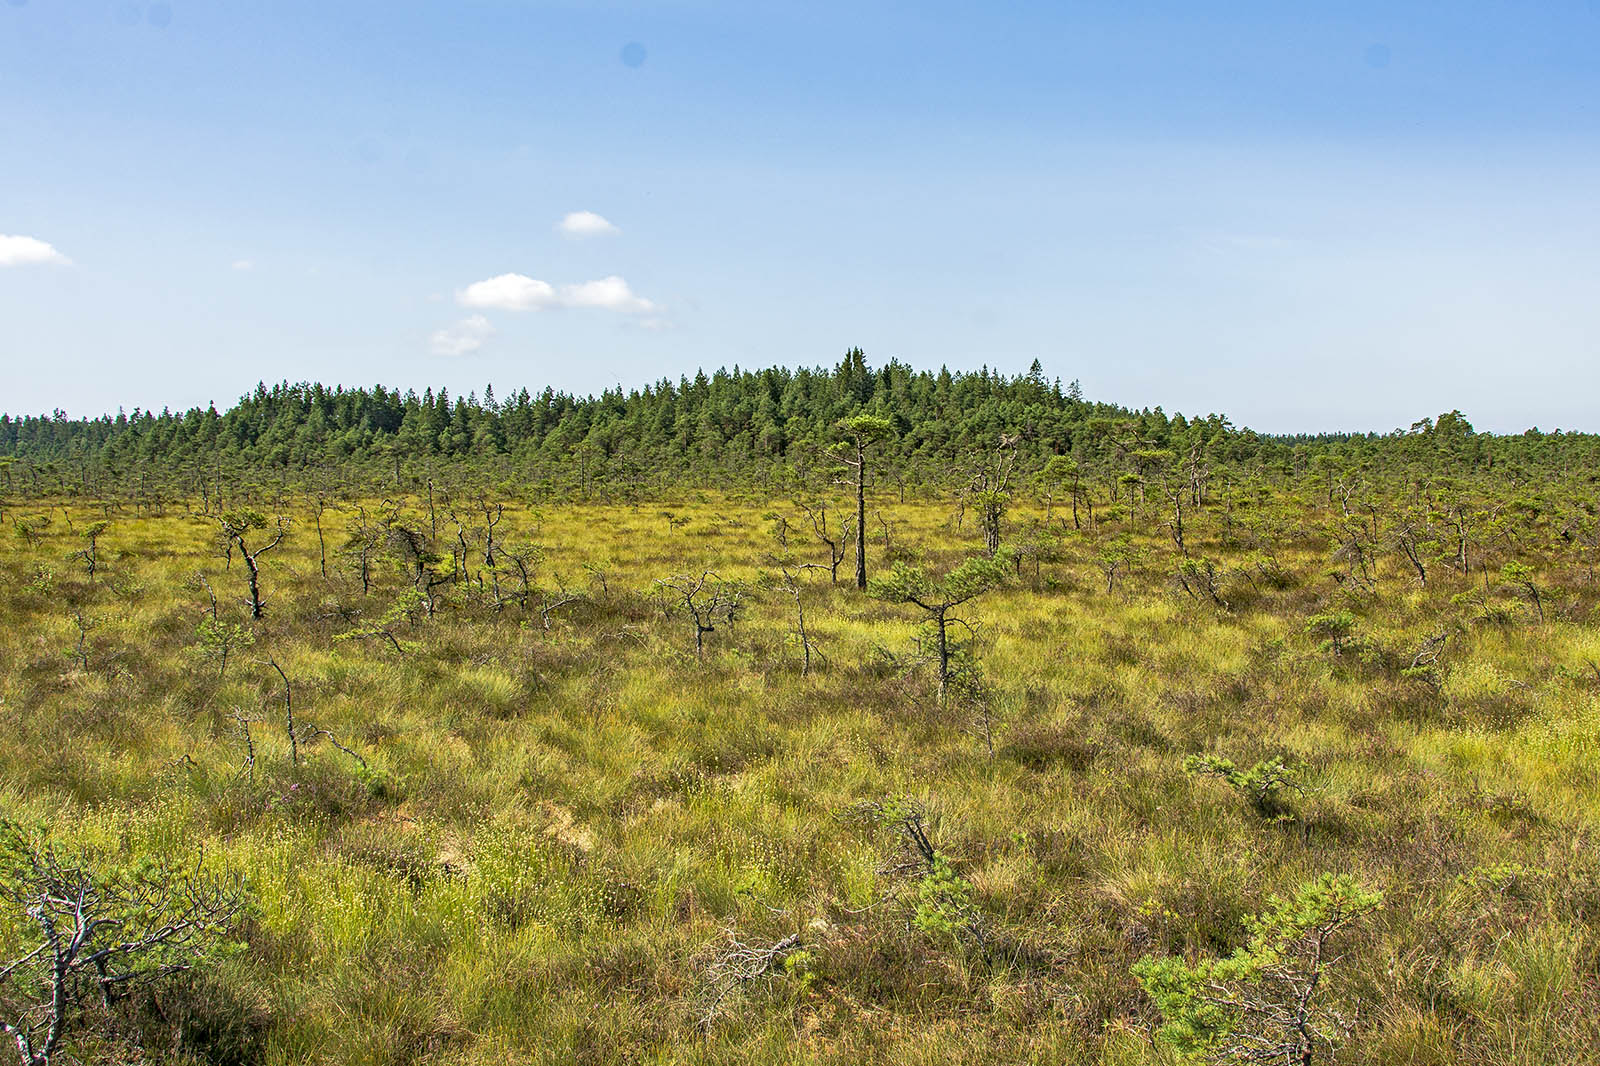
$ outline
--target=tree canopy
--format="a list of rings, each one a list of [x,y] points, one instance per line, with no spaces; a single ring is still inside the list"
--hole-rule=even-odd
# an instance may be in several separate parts
[[[453,396],[445,389],[345,388],[310,383],[261,385],[223,412],[213,406],[72,419],[59,410],[49,415],[0,415],[0,460],[7,483],[53,470],[60,476],[126,478],[136,471],[215,476],[245,470],[260,476],[341,469],[396,477],[454,465],[593,488],[649,484],[724,486],[763,483],[818,468],[841,433],[870,432],[883,470],[912,483],[941,484],[964,479],[962,464],[1007,439],[1024,471],[1051,471],[1058,481],[1066,470],[1127,480],[1129,492],[1160,476],[1230,468],[1318,476],[1332,484],[1346,471],[1374,464],[1426,467],[1429,476],[1465,476],[1500,465],[1515,480],[1519,469],[1593,470],[1600,455],[1600,438],[1587,434],[1480,435],[1457,411],[1384,435],[1269,436],[1236,427],[1223,415],[1193,417],[1086,400],[1076,382],[1047,381],[1037,365],[1026,375],[918,370],[894,359],[876,369],[854,348],[833,368],[726,369],[583,397],[555,391]]]

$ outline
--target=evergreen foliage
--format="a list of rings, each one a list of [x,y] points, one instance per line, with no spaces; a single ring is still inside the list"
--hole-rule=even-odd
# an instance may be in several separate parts
[[[1600,448],[1594,435],[1530,432],[1513,438],[1478,434],[1456,411],[1388,435],[1267,436],[1236,427],[1224,416],[1187,417],[1084,400],[1080,388],[1046,380],[1037,365],[1027,375],[917,370],[895,359],[874,369],[855,348],[835,368],[720,369],[586,397],[524,388],[502,401],[489,390],[462,398],[441,389],[347,388],[308,383],[260,385],[229,409],[143,410],[91,418],[0,414],[0,452],[8,491],[38,491],[58,482],[81,491],[100,482],[176,474],[194,480],[353,470],[414,480],[451,465],[540,480],[581,491],[636,491],[651,484],[760,485],[825,467],[841,421],[864,416],[887,419],[879,463],[904,483],[943,484],[965,480],[972,461],[1004,438],[1035,477],[1048,468],[1051,482],[1098,477],[1138,504],[1156,478],[1183,473],[1197,487],[1210,472],[1239,469],[1324,476],[1336,493],[1339,471],[1351,463],[1410,464],[1463,477],[1508,463],[1510,477],[1529,468],[1594,469]]]

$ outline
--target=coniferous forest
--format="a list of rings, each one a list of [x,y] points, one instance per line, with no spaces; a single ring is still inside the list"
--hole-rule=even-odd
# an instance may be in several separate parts
[[[510,477],[551,492],[603,495],[690,486],[770,486],[816,475],[840,419],[866,409],[889,419],[893,431],[883,444],[884,472],[899,485],[933,487],[960,482],[972,457],[1004,445],[1025,472],[1061,455],[1104,478],[1170,476],[1182,465],[1215,471],[1303,473],[1345,463],[1395,468],[1449,458],[1448,468],[1432,472],[1452,476],[1508,463],[1502,478],[1511,484],[1535,468],[1579,472],[1598,455],[1592,435],[1526,433],[1519,437],[1479,436],[1457,411],[1388,435],[1265,436],[1235,427],[1224,415],[1192,417],[1087,400],[1076,385],[1047,380],[1037,362],[1026,376],[918,371],[896,360],[874,370],[857,348],[831,369],[724,370],[586,398],[524,388],[501,402],[488,387],[483,396],[451,397],[447,390],[345,389],[310,384],[261,386],[221,414],[213,406],[179,413],[139,411],[91,419],[0,414],[0,452],[29,473],[32,486],[126,482],[131,475],[167,482],[279,480],[377,477],[386,471],[392,485],[446,468],[481,478]]]

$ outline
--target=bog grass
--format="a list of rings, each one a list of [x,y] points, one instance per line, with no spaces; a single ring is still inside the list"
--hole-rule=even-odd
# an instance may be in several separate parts
[[[266,618],[248,620],[241,562],[226,563],[207,516],[112,511],[94,581],[69,557],[94,507],[32,500],[11,512],[53,516],[34,544],[6,529],[0,568],[0,812],[93,855],[189,854],[246,876],[252,902],[243,951],[161,989],[142,1038],[150,1060],[266,1063],[1158,1063],[1172,1061],[1130,967],[1142,956],[1226,954],[1245,942],[1244,917],[1323,872],[1351,874],[1386,902],[1346,947],[1338,992],[1363,1008],[1340,1060],[1373,1064],[1600,1062],[1599,646],[1595,589],[1557,554],[1525,556],[1554,594],[1541,624],[1525,609],[1486,623],[1453,598],[1484,583],[1439,567],[1420,589],[1397,558],[1382,561],[1376,593],[1351,594],[1334,581],[1314,512],[1294,516],[1306,532],[1270,546],[1285,574],[1280,587],[1245,574],[1262,546],[1225,541],[1215,515],[1190,518],[1189,551],[1220,561],[1228,610],[1186,595],[1170,581],[1178,557],[1153,519],[1136,515],[1064,537],[1062,551],[968,609],[994,716],[992,757],[963,701],[940,704],[931,668],[915,660],[916,617],[809,569],[800,596],[820,657],[803,678],[790,598],[763,585],[776,544],[765,512],[799,515],[789,501],[700,496],[633,506],[580,504],[511,509],[497,537],[544,548],[537,583],[584,594],[556,612],[489,605],[479,547],[467,554],[468,581],[437,591],[437,612],[395,629],[397,641],[343,636],[387,611],[410,584],[395,562],[381,561],[369,596],[339,547],[354,505],[327,511],[329,577],[305,511],[263,569]],[[919,928],[902,844],[860,805],[912,800],[993,937],[989,947]],[[978,532],[940,503],[875,501],[869,563],[909,552],[937,571],[981,550]],[[657,598],[656,580],[706,570],[749,587],[731,625],[719,624],[697,659],[692,625]],[[1184,773],[1185,756],[1212,753],[1244,767],[1277,755],[1298,766],[1303,791],[1269,818],[1221,780]],[[806,957],[740,987],[708,1014],[707,970],[729,943],[768,944],[799,935]],[[197,573],[217,591],[220,615],[254,632],[222,671],[196,634],[211,609]],[[1146,559],[1107,593],[1097,553],[1113,535],[1130,534]],[[1305,629],[1308,617],[1341,609],[1355,616],[1352,642],[1336,655]],[[272,658],[288,674],[305,739],[293,764]],[[1445,627],[1451,632],[1432,677],[1406,671],[1421,640]],[[788,547],[802,561],[823,561],[826,551],[793,524]],[[1044,516],[1019,507],[1008,532]]]

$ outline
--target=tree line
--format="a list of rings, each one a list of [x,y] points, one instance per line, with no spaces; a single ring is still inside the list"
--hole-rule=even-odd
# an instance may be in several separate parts
[[[1037,360],[1027,375],[917,370],[895,359],[874,369],[857,347],[832,368],[721,370],[583,398],[548,388],[497,399],[492,388],[460,398],[442,389],[345,388],[306,383],[259,386],[225,411],[209,407],[84,418],[0,415],[0,463],[6,492],[81,492],[180,479],[191,489],[201,480],[236,483],[270,479],[358,487],[416,484],[440,469],[605,496],[688,485],[770,487],[816,475],[826,466],[842,420],[867,414],[882,419],[879,465],[901,490],[1039,473],[1051,466],[1103,484],[1111,499],[1131,495],[1142,500],[1152,476],[1181,472],[1194,489],[1214,475],[1297,479],[1356,467],[1470,476],[1496,469],[1512,483],[1596,469],[1600,439],[1591,434],[1529,432],[1514,437],[1479,434],[1455,411],[1388,434],[1265,435],[1235,426],[1223,415],[1193,417],[1086,400],[1077,384],[1046,379]]]

